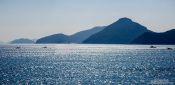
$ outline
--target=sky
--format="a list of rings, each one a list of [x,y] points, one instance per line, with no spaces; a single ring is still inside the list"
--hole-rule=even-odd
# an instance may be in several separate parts
[[[0,0],[0,40],[5,42],[20,38],[24,38],[37,39],[49,35],[58,33],[62,33],[70,35],[79,31],[89,29],[95,26],[106,26],[114,22],[123,17],[127,17],[145,26],[149,29],[156,32],[163,32],[175,28],[175,0]]]

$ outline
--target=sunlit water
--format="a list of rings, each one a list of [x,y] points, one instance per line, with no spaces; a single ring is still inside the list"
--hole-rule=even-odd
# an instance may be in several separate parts
[[[171,85],[175,84],[175,50],[166,50],[167,47],[175,48],[175,46],[166,46],[168,45],[160,46],[162,45],[156,46],[158,48],[149,48],[149,45],[96,45],[66,44],[62,44],[58,45],[0,45],[0,84],[10,85],[15,84],[23,84],[52,85],[90,85],[129,85],[134,84],[132,85],[139,84],[160,84]]]

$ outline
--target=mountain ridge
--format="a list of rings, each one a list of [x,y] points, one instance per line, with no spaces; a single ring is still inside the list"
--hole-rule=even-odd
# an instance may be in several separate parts
[[[91,35],[100,31],[104,29],[106,27],[104,26],[98,26],[91,28],[92,29],[85,30],[75,33],[71,35],[67,35],[60,33],[51,35],[44,37],[41,38],[36,41],[37,44],[53,43],[82,43],[82,41],[83,41]]]
[[[20,39],[16,39],[9,42],[11,44],[34,44],[35,42],[33,40],[25,38],[18,38]]]
[[[44,44],[51,43],[68,43],[67,40],[68,40],[68,36],[64,34],[60,33],[56,34],[54,34],[47,36],[41,38],[36,41],[36,43]]]
[[[120,18],[119,20],[107,26],[106,28],[99,32],[91,36],[87,39],[84,41],[82,42],[89,44],[128,44],[135,38],[139,36],[145,32],[150,31],[147,28],[137,23],[132,21],[131,19],[127,18]]]
[[[175,44],[175,37],[174,39],[175,33],[175,29],[171,29],[173,30],[167,30],[169,31],[159,33],[153,32],[147,32],[137,38],[130,43],[132,44],[171,44],[169,45],[174,44]]]
[[[169,42],[175,40],[173,37],[175,33],[175,30],[170,30],[165,32],[157,33],[150,30],[146,27],[126,17],[119,19],[113,23],[107,26],[95,27],[91,29],[85,30],[75,33],[71,35],[65,35],[61,33],[51,35],[44,37],[41,38],[36,41],[37,44],[41,44],[58,43],[74,43],[91,44],[175,44],[175,42]],[[151,41],[155,41],[153,42],[151,43]]]

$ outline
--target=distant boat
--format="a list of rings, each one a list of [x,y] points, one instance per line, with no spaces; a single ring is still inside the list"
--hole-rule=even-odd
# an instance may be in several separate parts
[[[45,45],[43,48],[47,48]]]
[[[19,47],[16,47],[16,49],[20,49],[22,47],[17,46]]]
[[[167,50],[173,50],[173,48],[167,48]]]
[[[154,46],[150,46],[150,48],[157,48]]]

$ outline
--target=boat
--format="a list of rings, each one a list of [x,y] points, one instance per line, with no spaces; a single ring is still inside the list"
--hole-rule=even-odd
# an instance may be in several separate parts
[[[167,50],[173,50],[173,48],[167,48]]]
[[[157,48],[154,46],[150,46],[150,48]]]
[[[22,47],[17,46],[16,49],[20,49]]]
[[[47,48],[45,45],[43,48]]]

